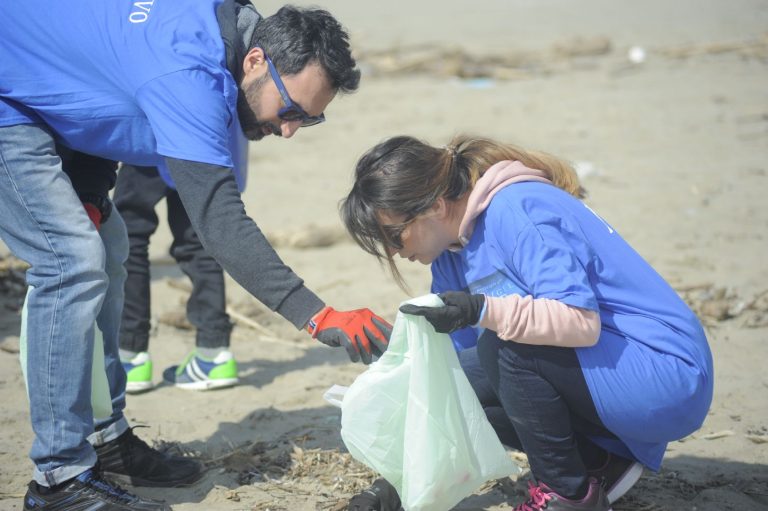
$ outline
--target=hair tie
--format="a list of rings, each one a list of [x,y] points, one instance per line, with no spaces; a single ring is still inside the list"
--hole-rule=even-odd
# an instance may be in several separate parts
[[[444,148],[446,150],[451,154],[452,160],[455,160],[458,154],[456,147],[451,145],[445,145]]]

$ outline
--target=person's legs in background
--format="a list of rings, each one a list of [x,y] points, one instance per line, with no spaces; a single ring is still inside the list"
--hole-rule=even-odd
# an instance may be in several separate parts
[[[167,369],[163,374],[164,380],[186,389],[201,390],[231,386],[238,382],[236,362],[229,348],[232,324],[226,310],[226,301],[224,275],[221,267],[204,249],[194,230],[178,195],[175,191],[171,191],[166,195],[168,210],[168,221],[174,239],[170,252],[182,270],[192,281],[192,290],[187,303],[187,318],[196,328],[196,349],[182,364]]]
[[[148,353],[151,310],[150,281],[150,267],[148,250],[150,237],[156,230],[159,222],[155,209],[156,205],[165,196],[168,188],[154,167],[140,167],[123,164],[118,174],[113,200],[115,207],[125,222],[129,243],[129,252],[125,266],[127,276],[124,288],[125,296],[119,336],[120,357],[127,375],[127,393],[146,391],[153,387],[152,370],[152,362]]]

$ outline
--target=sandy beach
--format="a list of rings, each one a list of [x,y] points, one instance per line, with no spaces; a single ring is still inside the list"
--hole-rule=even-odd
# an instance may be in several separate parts
[[[768,510],[768,263],[768,0],[647,2],[540,0],[478,0],[469,4],[436,1],[372,3],[340,0],[333,2],[296,2],[328,8],[347,28],[364,75],[359,92],[333,101],[324,126],[301,130],[292,140],[267,139],[251,145],[249,183],[243,197],[248,212],[271,239],[282,257],[320,297],[337,309],[368,307],[393,321],[399,302],[408,298],[384,269],[345,236],[338,215],[338,202],[349,190],[354,163],[369,147],[392,135],[410,134],[440,145],[459,132],[483,135],[556,154],[574,163],[588,192],[587,201],[664,276],[702,318],[715,359],[715,401],[701,430],[670,445],[661,472],[649,473],[614,507],[614,511]],[[349,456],[339,435],[340,412],[321,398],[332,384],[349,385],[366,367],[349,362],[345,352],[320,345],[260,304],[230,279],[227,297],[237,319],[231,347],[240,365],[240,386],[204,394],[161,385],[148,393],[128,396],[126,416],[148,443],[202,458],[210,469],[202,481],[189,489],[136,491],[167,500],[178,510],[341,510],[374,476]],[[21,274],[4,245],[0,247],[0,510],[19,510],[33,467],[27,456],[32,440],[25,388],[17,358]],[[171,234],[162,223],[151,244],[153,330],[150,345],[157,383],[163,368],[181,361],[194,348],[194,333],[181,322],[190,283],[168,256]],[[522,501],[527,474],[515,480],[488,483],[454,508],[460,510],[502,510]],[[400,267],[415,297],[429,291],[429,268],[405,261]],[[273,0],[255,3],[265,16],[281,5]],[[526,458],[512,454],[523,467]]]

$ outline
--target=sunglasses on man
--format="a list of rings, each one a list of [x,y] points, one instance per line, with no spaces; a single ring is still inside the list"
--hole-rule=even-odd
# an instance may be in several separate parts
[[[301,126],[306,127],[315,125],[325,121],[325,117],[322,113],[316,116],[309,115],[300,105],[291,99],[282,81],[276,68],[268,55],[264,53],[265,58],[267,62],[269,71],[274,82],[281,96],[284,106],[278,112],[278,117],[283,120],[288,122],[301,121]]]

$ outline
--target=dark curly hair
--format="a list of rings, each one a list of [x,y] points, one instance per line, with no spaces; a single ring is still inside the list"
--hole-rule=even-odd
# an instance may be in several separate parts
[[[328,76],[332,89],[337,92],[348,93],[355,91],[359,87],[360,74],[350,50],[348,34],[337,20],[328,12],[321,9],[301,8],[287,4],[271,16],[265,18],[256,25],[250,47],[260,47],[268,54],[280,74],[287,75],[300,73],[310,62],[318,62]]]

